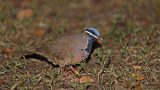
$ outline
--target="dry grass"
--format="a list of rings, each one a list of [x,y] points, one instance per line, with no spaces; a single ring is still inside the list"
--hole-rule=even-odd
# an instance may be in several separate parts
[[[160,87],[160,39],[159,14],[160,16],[159,6],[158,6],[160,2],[155,0],[151,1],[140,0],[135,2],[134,0],[130,1],[116,0],[109,1],[101,0],[95,0],[91,1],[81,0],[82,1],[74,0],[70,1],[60,0],[56,1],[46,0],[47,1],[41,0],[36,1],[28,0],[12,0],[14,1],[6,0],[1,0],[0,3],[0,60],[0,90],[9,90],[7,89],[16,90],[14,89],[27,90],[29,89],[34,90],[59,90],[63,89],[72,90],[86,90],[126,90],[130,89],[135,90],[158,90]],[[29,60],[17,59],[17,55],[15,55],[16,52],[24,49],[28,49],[38,45],[43,44],[48,41],[60,35],[68,34],[73,33],[82,32],[84,28],[89,26],[93,26],[97,27],[100,31],[104,39],[104,43],[102,48],[95,51],[92,56],[88,63],[84,62],[77,66],[80,70],[81,75],[85,74],[93,79],[95,83],[86,83],[82,84],[78,82],[80,78],[76,76],[66,68],[69,73],[64,72],[61,74],[58,73],[57,69],[47,64],[47,63],[35,60]],[[21,14],[17,15],[21,12]]]

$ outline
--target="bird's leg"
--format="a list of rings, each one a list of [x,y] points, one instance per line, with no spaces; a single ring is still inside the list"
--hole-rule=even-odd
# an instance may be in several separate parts
[[[74,68],[73,66],[69,66],[69,67],[71,70],[72,71],[73,71],[75,75],[80,76],[80,75],[79,71]]]
[[[69,68],[73,73],[79,77],[80,75],[79,71],[75,68],[73,66],[69,66]],[[67,76],[67,72],[65,72],[65,67],[59,67],[57,71],[58,71],[58,74],[62,74],[62,73],[66,76]]]
[[[68,73],[70,72],[66,71],[66,67],[61,67],[59,68],[58,69],[58,74],[62,74],[64,76],[68,76],[70,74]]]

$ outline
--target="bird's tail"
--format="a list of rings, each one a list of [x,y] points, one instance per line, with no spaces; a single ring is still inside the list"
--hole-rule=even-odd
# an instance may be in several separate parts
[[[28,59],[28,57],[26,56],[34,54],[36,52],[29,50],[19,50],[21,51],[17,51],[14,55],[15,58],[20,59]]]

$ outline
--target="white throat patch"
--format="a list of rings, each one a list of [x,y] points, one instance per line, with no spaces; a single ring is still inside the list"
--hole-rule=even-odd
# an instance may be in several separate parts
[[[85,31],[86,33],[96,38],[97,40],[98,37],[87,31]]]

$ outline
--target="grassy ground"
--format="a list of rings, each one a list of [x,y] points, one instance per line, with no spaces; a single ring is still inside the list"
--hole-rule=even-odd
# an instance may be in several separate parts
[[[160,29],[159,25],[160,21],[159,16],[160,18],[160,2],[157,0],[145,1],[147,0],[128,0],[130,1],[124,0],[80,0],[36,0],[0,0],[0,63],[0,90],[16,89],[19,90],[51,90],[65,90],[63,89],[72,90],[119,90],[159,90],[160,86]],[[101,33],[104,40],[102,48],[98,49],[93,53],[92,58],[88,63],[83,62],[77,67],[82,70],[79,72],[83,75],[87,75],[91,79],[93,79],[91,83],[80,83],[79,80],[82,77],[78,77],[68,70],[69,75],[64,73],[58,75],[57,68],[52,67],[46,63],[35,60],[29,60],[17,59],[16,52],[25,49],[31,48],[38,45],[42,44],[51,39],[61,35],[73,33],[83,32],[84,28],[88,27],[93,26],[98,28]]]

